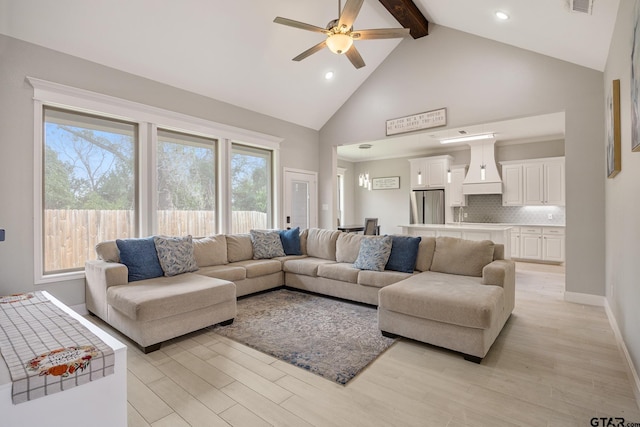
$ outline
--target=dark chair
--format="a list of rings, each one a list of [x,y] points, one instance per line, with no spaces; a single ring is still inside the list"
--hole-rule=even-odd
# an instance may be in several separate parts
[[[378,223],[378,218],[365,218],[364,228],[363,233],[365,235],[375,235],[379,234],[378,232],[378,228],[377,221]]]

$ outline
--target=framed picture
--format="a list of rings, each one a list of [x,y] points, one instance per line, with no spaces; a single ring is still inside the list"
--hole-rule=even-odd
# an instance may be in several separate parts
[[[440,109],[428,111],[412,115],[389,120],[386,121],[386,135],[389,136],[397,134],[438,127],[446,125],[446,108],[440,108]]]
[[[631,111],[631,147],[632,151],[640,151],[640,2],[636,2],[633,17],[634,23],[633,27],[634,29],[631,42],[631,74],[630,89]]]
[[[372,180],[372,190],[396,189],[400,189],[400,179],[399,175],[394,177],[390,177],[374,178]]]
[[[621,143],[620,114],[620,80],[614,80],[607,94],[607,146],[606,144],[607,174],[608,178],[614,178],[621,170]]]

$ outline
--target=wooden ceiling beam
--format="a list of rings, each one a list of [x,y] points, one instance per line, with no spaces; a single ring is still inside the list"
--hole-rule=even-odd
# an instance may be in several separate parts
[[[424,15],[420,11],[412,0],[379,0],[382,5],[389,11],[404,28],[410,29],[411,36],[415,39],[428,35],[428,22]]]

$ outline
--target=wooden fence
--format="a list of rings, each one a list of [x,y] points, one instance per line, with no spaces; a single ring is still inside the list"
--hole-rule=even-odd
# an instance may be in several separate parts
[[[121,210],[45,210],[44,219],[44,249],[45,271],[56,271],[83,268],[85,260],[96,259],[95,246],[98,242],[120,238],[135,237],[135,216],[133,211]],[[158,234],[181,236],[189,234],[193,236],[206,236],[216,234],[216,212],[206,211],[158,211]],[[267,217],[265,213],[250,211],[233,211],[232,216],[232,233],[248,233],[250,229],[267,229]]]

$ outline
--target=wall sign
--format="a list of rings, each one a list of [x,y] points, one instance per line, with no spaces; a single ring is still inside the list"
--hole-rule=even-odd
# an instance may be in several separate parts
[[[440,108],[442,109],[433,110],[409,116],[388,120],[386,122],[386,134],[387,136],[419,130],[442,126],[446,126],[446,108]]]
[[[394,177],[390,177],[374,178],[372,180],[372,190],[395,189],[400,189],[400,179],[399,175]]]

